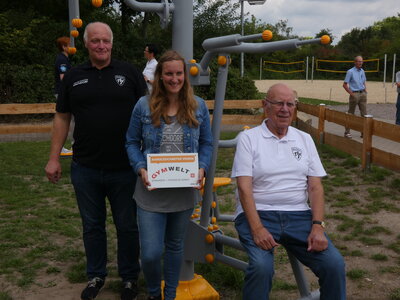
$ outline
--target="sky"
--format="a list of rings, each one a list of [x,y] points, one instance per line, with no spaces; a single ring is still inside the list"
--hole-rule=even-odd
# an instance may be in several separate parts
[[[400,11],[400,0],[268,0],[262,5],[249,5],[246,1],[244,4],[244,13],[249,13],[267,23],[274,24],[281,20],[288,19],[288,26],[293,28],[292,34],[304,37],[313,37],[323,29],[330,29],[334,38],[333,45],[340,41],[341,36],[349,32],[356,27],[362,29],[374,24],[374,22],[379,21],[387,17],[396,16]]]

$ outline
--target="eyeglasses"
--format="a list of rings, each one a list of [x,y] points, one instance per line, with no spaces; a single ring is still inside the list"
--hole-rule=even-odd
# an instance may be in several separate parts
[[[271,103],[271,105],[277,108],[282,108],[286,104],[287,107],[291,109],[295,107],[297,103],[295,102],[290,102],[276,101],[272,101],[268,99],[263,99],[266,101],[270,103]]]

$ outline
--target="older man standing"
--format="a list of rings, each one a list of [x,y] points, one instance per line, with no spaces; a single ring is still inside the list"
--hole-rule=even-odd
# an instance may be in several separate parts
[[[243,300],[261,300],[269,299],[268,295],[272,287],[274,248],[281,244],[318,276],[320,285],[321,299],[341,300],[346,298],[344,259],[324,233],[324,194],[321,179],[326,174],[313,141],[309,135],[290,126],[296,104],[293,90],[283,84],[276,84],[271,87],[263,101],[264,109],[268,116],[261,125],[242,133],[239,138],[233,165],[232,176],[237,179],[237,204],[235,224],[241,242],[249,257],[249,265],[246,271],[243,292]]]
[[[363,62],[363,58],[360,56],[356,56],[354,60],[354,67],[348,70],[343,84],[343,87],[349,95],[349,106],[348,113],[354,114],[356,106],[358,105],[360,112],[361,116],[365,116],[367,113],[366,107],[367,101],[366,78],[365,72],[362,68]],[[345,128],[344,136],[348,138],[352,138],[352,135],[350,133],[350,128]]]
[[[136,299],[137,291],[136,283],[140,270],[138,233],[136,221],[136,205],[132,197],[134,192],[136,177],[130,166],[125,149],[125,135],[133,108],[139,98],[145,94],[146,85],[139,70],[127,63],[118,61],[111,58],[113,35],[109,26],[105,23],[95,22],[87,25],[84,34],[84,42],[89,54],[89,62],[72,69],[64,76],[58,98],[53,126],[53,133],[49,160],[45,169],[49,181],[57,183],[61,176],[61,168],[59,160],[59,153],[68,133],[71,115],[75,118],[73,153],[71,168],[71,180],[74,187],[83,227],[83,238],[87,261],[88,284],[81,294],[81,299],[95,299],[103,285],[107,274],[106,266],[107,260],[107,244],[105,224],[106,220],[106,208],[105,197],[109,200],[117,232],[118,244],[118,270],[124,284],[121,296],[122,300]]]
[[[396,74],[396,82],[398,97],[397,95],[396,110],[396,119],[395,123],[396,125],[400,125],[400,72],[399,70]]]

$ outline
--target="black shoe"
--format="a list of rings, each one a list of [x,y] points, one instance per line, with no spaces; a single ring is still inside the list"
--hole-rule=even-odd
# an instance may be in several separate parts
[[[150,296],[149,295],[148,300],[161,300],[162,299],[161,295],[157,296]]]
[[[84,300],[91,300],[96,298],[99,292],[102,288],[104,285],[104,279],[102,279],[98,277],[94,277],[93,279],[89,280],[89,281],[86,287],[82,292],[81,295],[81,299]]]
[[[121,300],[135,300],[137,296],[138,293],[137,284],[135,281],[126,281],[128,282],[124,282],[124,284],[123,288],[121,292]]]

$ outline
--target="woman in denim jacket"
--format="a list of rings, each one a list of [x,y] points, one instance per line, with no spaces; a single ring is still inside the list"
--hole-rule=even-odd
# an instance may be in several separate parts
[[[156,70],[152,94],[141,98],[134,108],[126,137],[126,147],[131,166],[141,179],[137,181],[134,197],[137,203],[138,221],[141,250],[141,263],[148,289],[149,299],[161,299],[161,260],[165,247],[164,260],[164,278],[165,282],[164,295],[164,300],[171,300],[175,299],[183,253],[184,238],[190,217],[195,204],[200,197],[198,189],[201,187],[204,176],[208,169],[211,160],[212,150],[212,137],[208,110],[203,99],[194,96],[187,76],[184,60],[176,51],[168,51],[159,60]],[[146,155],[150,153],[198,153],[199,163],[199,187],[151,189],[148,179]]]

